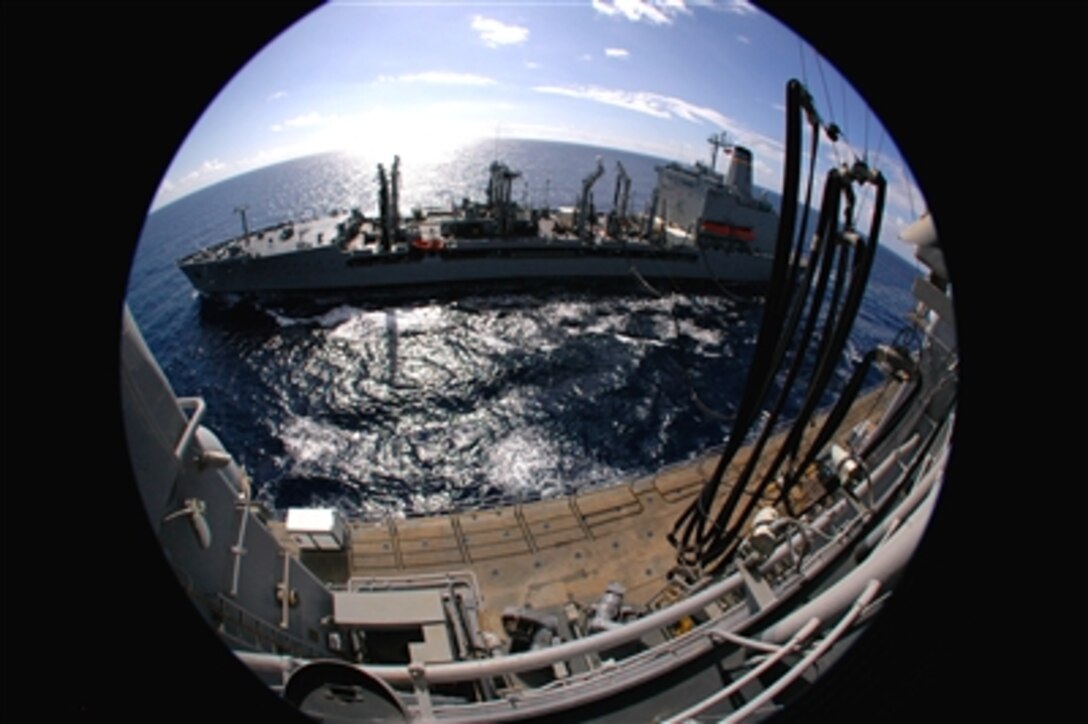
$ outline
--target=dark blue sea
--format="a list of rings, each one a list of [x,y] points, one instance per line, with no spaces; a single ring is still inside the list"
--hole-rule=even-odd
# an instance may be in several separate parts
[[[218,304],[200,299],[175,265],[178,257],[241,232],[236,207],[246,204],[251,228],[303,215],[359,205],[368,214],[376,209],[375,165],[393,160],[329,154],[285,162],[224,181],[149,214],[133,262],[126,300],[149,345],[179,395],[204,397],[209,406],[205,421],[251,475],[259,499],[276,511],[299,505],[336,505],[350,513],[372,516],[433,511],[502,496],[551,496],[602,485],[689,458],[726,439],[758,333],[761,305],[659,289],[660,297],[633,285],[629,294],[603,296],[552,289],[367,303],[349,298],[316,299],[306,305]],[[580,145],[508,140],[467,147],[426,164],[403,157],[401,209],[484,197],[487,165],[497,156],[524,175],[514,186],[515,198],[534,204],[571,205],[600,155],[608,172],[595,186],[598,210],[609,209],[616,161],[621,161],[633,180],[634,210],[647,204],[660,159]],[[914,269],[893,253],[881,248],[861,312],[835,384],[845,382],[852,362],[875,344],[892,341],[905,324]]]

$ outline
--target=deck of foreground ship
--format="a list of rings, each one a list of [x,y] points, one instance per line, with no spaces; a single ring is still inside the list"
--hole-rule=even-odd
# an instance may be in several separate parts
[[[504,608],[559,609],[571,602],[596,600],[610,584],[619,583],[627,590],[623,602],[636,607],[647,606],[663,589],[667,574],[676,564],[676,550],[665,537],[680,514],[691,502],[715,469],[719,454],[710,452],[644,477],[559,498],[428,516],[351,522],[348,556],[309,552],[303,554],[306,565],[324,581],[335,584],[367,578],[385,579],[432,574],[469,575],[475,579],[483,598],[479,612],[482,628],[499,631]],[[838,440],[865,419],[876,422],[895,395],[894,384],[859,397],[839,429]],[[734,457],[718,497],[728,495],[728,481],[737,477],[751,450],[746,446]],[[300,552],[280,521],[269,521],[270,529],[293,554]],[[816,483],[790,491],[797,505],[823,490]],[[785,439],[785,432],[771,437],[763,458],[768,460]],[[804,445],[814,436],[823,419],[817,419],[806,428]]]

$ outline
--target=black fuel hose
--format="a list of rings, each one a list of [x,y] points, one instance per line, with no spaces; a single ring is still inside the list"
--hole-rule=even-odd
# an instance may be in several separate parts
[[[775,250],[775,257],[769,282],[769,291],[755,351],[733,431],[711,478],[705,485],[697,499],[681,514],[669,535],[682,561],[686,556],[692,537],[702,538],[710,509],[727,466],[743,441],[745,434],[756,417],[764,391],[773,372],[768,365],[776,347],[776,331],[781,325],[789,295],[790,252],[797,211],[801,155],[800,150],[801,127],[800,112],[802,105],[811,105],[811,97],[798,81],[792,79],[787,85],[786,144],[782,204]],[[678,541],[676,533],[682,530]]]
[[[729,518],[749,480],[781,412],[790,396],[795,382],[804,364],[806,353],[819,315],[821,302],[825,293],[837,246],[834,242],[834,221],[837,214],[839,186],[837,178],[833,173],[826,183],[816,243],[813,247],[801,289],[794,299],[789,319],[781,334],[771,370],[778,371],[795,333],[807,300],[809,313],[795,352],[793,362],[779,391],[778,397],[742,472],[732,487],[714,523],[711,535],[717,537],[722,535]],[[809,302],[812,279],[818,267],[819,273],[816,290]],[[712,538],[698,539],[698,547],[703,548]]]
[[[801,410],[788,435],[786,443],[780,448],[757,491],[751,495],[743,511],[732,528],[724,530],[715,524],[716,536],[709,546],[701,546],[700,564],[708,567],[734,550],[739,531],[787,456],[798,448],[806,425],[814,412],[832,376],[853,325],[862,300],[877,248],[886,189],[883,177],[878,173],[859,180],[868,180],[878,187],[867,245],[858,243],[855,263],[845,303],[835,323],[833,332],[823,340],[820,362],[814,374]],[[730,496],[716,518],[716,522],[726,522],[734,516],[734,509],[744,487],[738,484],[730,492]],[[829,315],[828,326],[833,322]]]

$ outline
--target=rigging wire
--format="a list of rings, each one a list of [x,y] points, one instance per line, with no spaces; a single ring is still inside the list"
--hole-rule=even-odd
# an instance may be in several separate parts
[[[882,127],[878,138],[878,142],[876,151],[873,159],[879,159],[882,148],[883,143],[887,135]]]
[[[868,108],[866,108],[866,112],[863,114],[864,122],[864,145],[865,159],[868,160],[868,153],[869,147],[868,143],[869,125],[869,115]]]
[[[804,43],[798,36],[798,44],[799,50],[802,81],[803,85],[807,88],[809,84],[807,79],[807,75],[804,56]]]
[[[684,357],[683,348],[679,341],[682,335],[676,313],[675,298],[681,295],[679,287],[668,274],[666,278],[674,291],[667,295],[656,288],[632,265],[630,271],[647,291],[658,298],[664,300],[667,296],[670,300],[669,313],[673,323],[674,336],[677,341],[674,351],[679,347],[679,356]],[[730,422],[733,418],[714,409],[703,400],[696,389],[695,382],[691,374],[691,366],[683,359],[678,360],[673,357],[672,362],[682,372],[688,387],[690,397],[697,408],[710,418],[725,422]],[[688,300],[694,304],[694,298],[683,294]],[[731,305],[735,304],[732,299],[727,299]]]
[[[696,245],[702,261],[708,272],[719,293],[734,304],[740,304],[743,300],[738,296],[732,292],[723,284],[718,276],[714,273],[706,256],[704,247],[700,245]]]
[[[827,111],[829,117],[834,119],[835,115],[821,61],[819,53],[813,50],[814,57],[824,91],[828,106]],[[834,151],[837,161],[841,166],[842,162],[837,143],[833,143],[832,147]],[[832,122],[829,127],[829,133],[833,128],[837,135],[841,134],[841,131],[836,123]]]
[[[828,111],[829,117],[834,118],[835,115],[828,88],[819,53],[813,51],[814,57],[821,80],[828,106]]]
[[[873,162],[876,163],[879,159],[885,134],[882,128],[878,139],[878,145],[873,157]],[[867,184],[863,190],[861,202],[859,205],[859,216],[869,199],[868,196],[870,188]],[[868,147],[868,119],[869,115],[868,109],[865,115],[866,123],[866,137],[865,156],[863,156],[863,162],[869,164]]]
[[[845,86],[845,82],[840,76],[840,87],[842,98],[842,116],[844,132],[844,136],[849,137],[849,118],[847,110],[847,106]]]

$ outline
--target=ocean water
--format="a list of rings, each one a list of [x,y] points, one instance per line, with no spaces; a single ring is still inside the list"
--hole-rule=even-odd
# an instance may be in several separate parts
[[[126,300],[149,345],[179,395],[201,395],[209,403],[205,421],[252,476],[257,498],[276,511],[299,505],[334,505],[356,515],[417,514],[504,497],[547,497],[607,484],[692,457],[727,438],[758,333],[761,305],[662,290],[659,297],[633,286],[630,294],[599,296],[556,289],[506,292],[449,299],[427,297],[379,303],[332,297],[286,307],[252,303],[222,304],[200,299],[176,266],[177,258],[240,232],[236,206],[247,205],[251,228],[354,204],[369,213],[376,208],[375,164],[392,160],[329,154],[286,162],[222,182],[149,214],[133,262]],[[595,186],[598,210],[609,209],[616,161],[621,161],[633,180],[633,209],[646,205],[660,159],[579,145],[510,140],[469,146],[423,164],[402,158],[402,209],[484,197],[487,164],[496,156],[525,175],[514,184],[515,197],[535,204],[570,205],[600,156],[608,172]],[[859,317],[833,387],[846,381],[852,361],[874,345],[895,339],[911,306],[912,266],[881,248]]]

